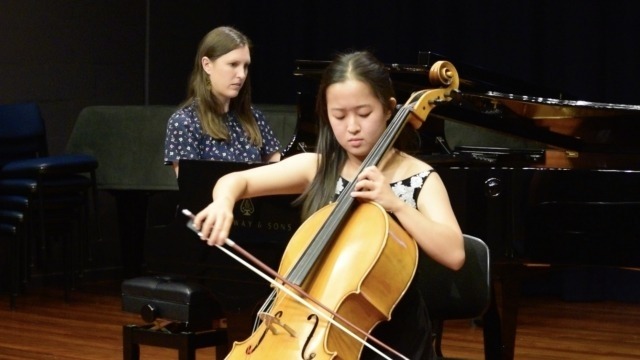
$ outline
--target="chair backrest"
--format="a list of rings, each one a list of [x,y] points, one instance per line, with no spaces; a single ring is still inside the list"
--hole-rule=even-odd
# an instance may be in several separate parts
[[[176,106],[158,105],[148,106],[125,105],[121,106],[90,106],[81,110],[66,147],[67,153],[89,154],[95,157],[100,165],[96,172],[98,186],[102,189],[154,190],[177,190],[178,186],[175,173],[171,167],[163,164],[165,135],[168,120],[175,110]]]
[[[11,161],[44,156],[48,156],[45,127],[38,105],[33,102],[25,102],[27,103],[4,104],[0,106],[0,167]]]
[[[483,241],[473,236],[464,234],[464,244],[466,259],[462,268],[457,271],[451,270],[432,260],[428,261],[425,268],[426,283],[425,296],[429,312],[432,318],[437,320],[460,319],[468,319],[481,316],[489,306],[491,293],[490,284],[489,249]]]

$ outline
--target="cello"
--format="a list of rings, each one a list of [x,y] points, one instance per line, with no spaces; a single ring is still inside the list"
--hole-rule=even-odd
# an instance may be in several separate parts
[[[289,242],[282,257],[278,272],[266,271],[277,280],[269,280],[276,288],[269,310],[258,314],[262,322],[248,339],[235,343],[226,359],[358,359],[364,346],[368,346],[385,358],[391,359],[370,343],[376,344],[399,358],[407,359],[369,335],[375,325],[390,318],[393,310],[407,289],[415,273],[418,260],[418,245],[381,206],[373,202],[358,203],[350,195],[356,185],[353,180],[342,192],[336,201],[318,210],[301,225]],[[401,130],[408,121],[416,130],[434,107],[451,99],[451,92],[458,87],[457,71],[450,63],[441,60],[430,69],[429,76],[432,84],[438,83],[446,87],[417,92],[399,109],[374,147],[363,162],[358,172],[369,166],[377,165],[385,154],[392,146]],[[228,239],[227,244],[264,269],[263,265],[243,252],[236,244]]]

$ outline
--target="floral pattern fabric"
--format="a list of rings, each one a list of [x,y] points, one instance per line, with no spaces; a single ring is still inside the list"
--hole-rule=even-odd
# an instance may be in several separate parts
[[[164,150],[164,161],[166,165],[181,159],[190,159],[213,160],[237,162],[263,162],[263,158],[275,152],[280,150],[280,144],[266,120],[264,114],[259,110],[252,107],[252,111],[261,133],[263,140],[263,147],[257,147],[251,144],[235,113],[226,113],[224,120],[229,132],[229,141],[224,141],[213,138],[209,135],[204,133],[196,109],[196,103],[192,104],[176,111],[168,120]]]

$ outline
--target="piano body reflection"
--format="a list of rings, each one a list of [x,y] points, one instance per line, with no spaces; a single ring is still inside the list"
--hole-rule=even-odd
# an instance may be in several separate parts
[[[484,317],[485,354],[487,359],[512,359],[514,354],[518,301],[522,276],[527,268],[569,266],[640,267],[640,155],[640,143],[637,139],[640,106],[596,103],[570,99],[558,92],[511,79],[431,53],[420,53],[421,63],[416,65],[389,65],[399,103],[403,103],[413,91],[429,88],[428,69],[438,60],[451,60],[460,75],[460,90],[451,102],[434,108],[419,131],[421,145],[415,154],[436,168],[447,187],[454,209],[464,232],[482,238],[491,250],[495,294],[492,305]],[[328,62],[298,60],[294,74],[299,80],[299,122],[295,140],[289,147],[292,152],[313,149],[315,116],[313,104],[320,75]]]

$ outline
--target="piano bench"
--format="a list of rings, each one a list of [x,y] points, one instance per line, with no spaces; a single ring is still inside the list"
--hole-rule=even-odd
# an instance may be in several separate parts
[[[122,309],[128,312],[139,313],[146,324],[141,325],[129,324],[123,326],[123,360],[137,360],[140,356],[139,345],[146,345],[177,349],[181,360],[195,360],[196,349],[216,346],[216,358],[225,358],[228,347],[228,338],[226,328],[218,326],[214,327],[214,320],[221,315],[218,304],[206,288],[198,284],[188,282],[183,279],[161,276],[143,276],[126,280],[121,284],[122,296]]]

